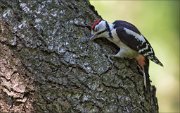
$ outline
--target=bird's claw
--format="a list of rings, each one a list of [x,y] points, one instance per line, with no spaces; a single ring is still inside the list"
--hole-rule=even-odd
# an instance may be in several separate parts
[[[112,55],[108,55],[108,59],[111,64],[115,64],[114,63],[111,58],[114,56]]]

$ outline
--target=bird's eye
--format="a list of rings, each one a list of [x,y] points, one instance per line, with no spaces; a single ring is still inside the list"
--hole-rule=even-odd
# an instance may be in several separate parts
[[[100,29],[98,27],[95,27],[94,31],[96,32]]]

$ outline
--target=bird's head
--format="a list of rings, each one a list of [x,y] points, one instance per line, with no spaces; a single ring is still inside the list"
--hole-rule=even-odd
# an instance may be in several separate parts
[[[106,38],[110,35],[107,34],[110,32],[110,28],[108,23],[106,22],[108,21],[97,19],[99,20],[95,20],[91,27],[91,38],[89,39],[93,40],[97,38],[103,37]]]

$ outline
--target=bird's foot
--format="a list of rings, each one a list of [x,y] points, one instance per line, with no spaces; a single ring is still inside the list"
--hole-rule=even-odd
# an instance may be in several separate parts
[[[114,64],[114,63],[111,58],[115,57],[113,56],[115,55],[109,55],[107,56],[110,63],[113,64]]]

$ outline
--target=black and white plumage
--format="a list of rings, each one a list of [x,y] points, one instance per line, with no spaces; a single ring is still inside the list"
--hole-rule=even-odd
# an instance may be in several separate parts
[[[108,23],[107,21],[103,20],[96,20],[92,26],[92,35],[91,40],[93,40],[97,38],[103,37],[107,39],[112,42],[120,48],[119,52],[115,55],[113,55],[114,57],[127,58],[134,58],[137,60],[138,64],[138,65],[142,71],[143,72],[145,85],[145,87],[147,83],[146,78],[149,77],[148,71],[149,67],[149,60],[150,60],[161,66],[163,66],[163,65],[158,59],[155,55],[154,51],[150,44],[146,39],[135,26],[128,22],[120,20],[118,20],[112,23]]]

